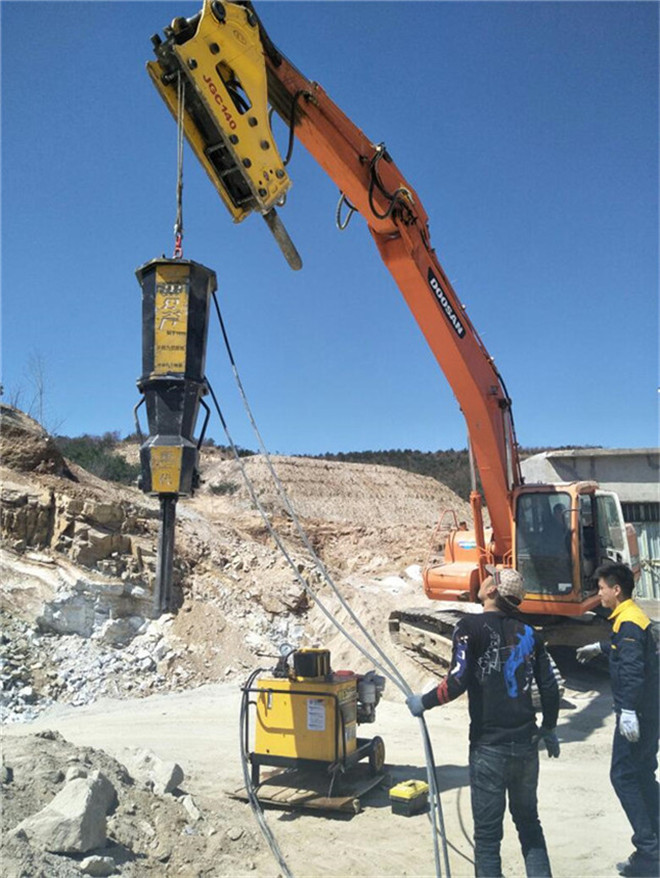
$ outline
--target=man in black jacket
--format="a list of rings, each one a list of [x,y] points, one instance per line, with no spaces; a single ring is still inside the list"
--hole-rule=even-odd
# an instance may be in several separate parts
[[[659,672],[658,649],[650,620],[633,600],[634,578],[632,571],[624,564],[609,562],[596,569],[601,605],[611,611],[612,632],[610,641],[590,644],[577,650],[577,659],[583,663],[602,653],[608,656],[616,722],[613,741],[610,780],[633,829],[632,839],[635,850],[628,861],[619,865],[620,873],[627,878],[657,878],[660,874],[659,840],[659,788],[656,776],[659,733]]]
[[[533,629],[516,616],[515,609],[524,596],[522,576],[513,569],[493,570],[480,587],[479,598],[484,608],[483,614],[469,614],[459,621],[454,632],[451,671],[438,686],[425,694],[408,696],[407,703],[414,716],[421,716],[424,710],[449,702],[468,690],[470,718],[470,781],[475,843],[475,873],[478,878],[500,878],[502,871],[500,852],[506,797],[520,839],[527,876],[537,878],[552,876],[544,837],[537,810],[538,742],[542,738],[551,757],[559,757],[559,743],[555,732],[560,700],[559,689],[543,643]],[[532,697],[532,680],[539,686],[544,723],[537,729]]]

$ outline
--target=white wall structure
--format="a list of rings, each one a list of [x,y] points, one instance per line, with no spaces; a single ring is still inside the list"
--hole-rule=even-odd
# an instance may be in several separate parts
[[[522,472],[526,483],[596,480],[604,490],[611,490],[618,494],[622,503],[660,503],[660,449],[574,449],[551,451],[535,455],[522,461]]]

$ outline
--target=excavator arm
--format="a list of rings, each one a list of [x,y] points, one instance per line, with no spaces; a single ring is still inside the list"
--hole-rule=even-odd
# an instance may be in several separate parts
[[[499,373],[447,277],[431,245],[427,215],[418,197],[382,144],[375,144],[341,111],[318,84],[308,81],[284,56],[267,53],[269,97],[276,110],[293,129],[295,135],[338,187],[347,202],[363,216],[385,265],[391,273],[452,388],[464,414],[493,529],[494,554],[501,558],[511,550],[511,490],[521,483],[511,411],[511,403]]]
[[[253,152],[248,159],[241,152],[243,146],[236,134],[246,118],[265,143],[274,144],[270,127],[264,140],[264,120],[246,108],[259,106],[259,94],[252,98],[250,88],[263,91],[253,57],[246,71],[239,68],[245,60],[239,49],[257,30],[263,51],[263,77],[267,77],[267,100],[342,193],[348,209],[358,210],[366,222],[383,261],[396,282],[456,396],[467,423],[472,452],[479,474],[494,534],[488,557],[500,560],[510,558],[512,545],[512,491],[522,483],[509,398],[501,377],[431,247],[427,215],[415,190],[406,180],[383,145],[374,143],[349,119],[318,84],[309,80],[274,46],[250,4],[206,0],[201,14],[189,20],[175,20],[165,43],[154,37],[158,61],[148,64],[153,81],[175,114],[174,77],[177,71],[185,81],[191,109],[185,116],[185,135],[207,167],[209,148],[218,151],[208,132],[208,115],[214,119],[217,133],[231,152],[232,164],[213,180],[236,219],[236,211],[223,189],[223,180],[241,173],[256,196],[240,210],[271,211],[274,201],[259,203],[259,184],[253,185],[249,176],[254,170]],[[228,82],[241,90],[243,104],[232,103],[222,90]],[[281,163],[271,160],[279,175],[277,192],[284,188]],[[201,117],[207,130],[195,123]]]
[[[599,603],[593,570],[610,557],[630,563],[638,552],[630,534],[626,548],[622,511],[615,497],[607,498],[593,482],[523,485],[509,397],[502,379],[432,249],[426,213],[413,187],[408,183],[382,143],[374,143],[340,110],[319,84],[306,78],[273,44],[249,1],[204,0],[201,11],[189,19],[177,18],[164,30],[165,38],[152,37],[156,59],[147,64],[149,74],[236,223],[254,212],[262,214],[292,268],[299,268],[302,263],[275,209],[282,206],[291,183],[286,169],[296,137],[341,191],[345,210],[362,214],[384,263],[390,271],[457,398],[468,427],[471,455],[478,470],[493,532],[485,532],[475,474],[470,498],[474,517],[474,532],[457,523],[446,541],[444,563],[424,570],[425,592],[430,599],[475,601],[487,562],[502,566],[515,565],[524,577],[527,592],[519,610],[545,622],[584,614]],[[416,648],[421,629],[430,635],[430,652],[436,654],[436,636],[452,630],[455,621],[442,610],[393,614],[392,623],[398,632],[411,621]],[[281,158],[271,128],[269,106],[288,124],[290,136],[286,159]]]

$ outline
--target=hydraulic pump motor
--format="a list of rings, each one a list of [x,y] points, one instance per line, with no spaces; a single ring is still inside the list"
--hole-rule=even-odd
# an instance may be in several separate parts
[[[370,671],[366,674],[358,676],[357,699],[357,723],[370,723],[375,721],[376,709],[385,687],[385,677],[377,674],[373,671]]]

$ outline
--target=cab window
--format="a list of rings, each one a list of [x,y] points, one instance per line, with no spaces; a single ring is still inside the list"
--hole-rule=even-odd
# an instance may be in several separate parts
[[[625,538],[617,504],[612,496],[600,495],[596,497],[598,525],[598,537],[601,550],[613,549],[618,552],[623,552],[625,547]]]
[[[541,492],[523,494],[518,499],[516,514],[516,566],[524,578],[526,591],[539,594],[568,595],[572,590],[572,574],[570,516],[570,495],[562,492],[554,493]]]

